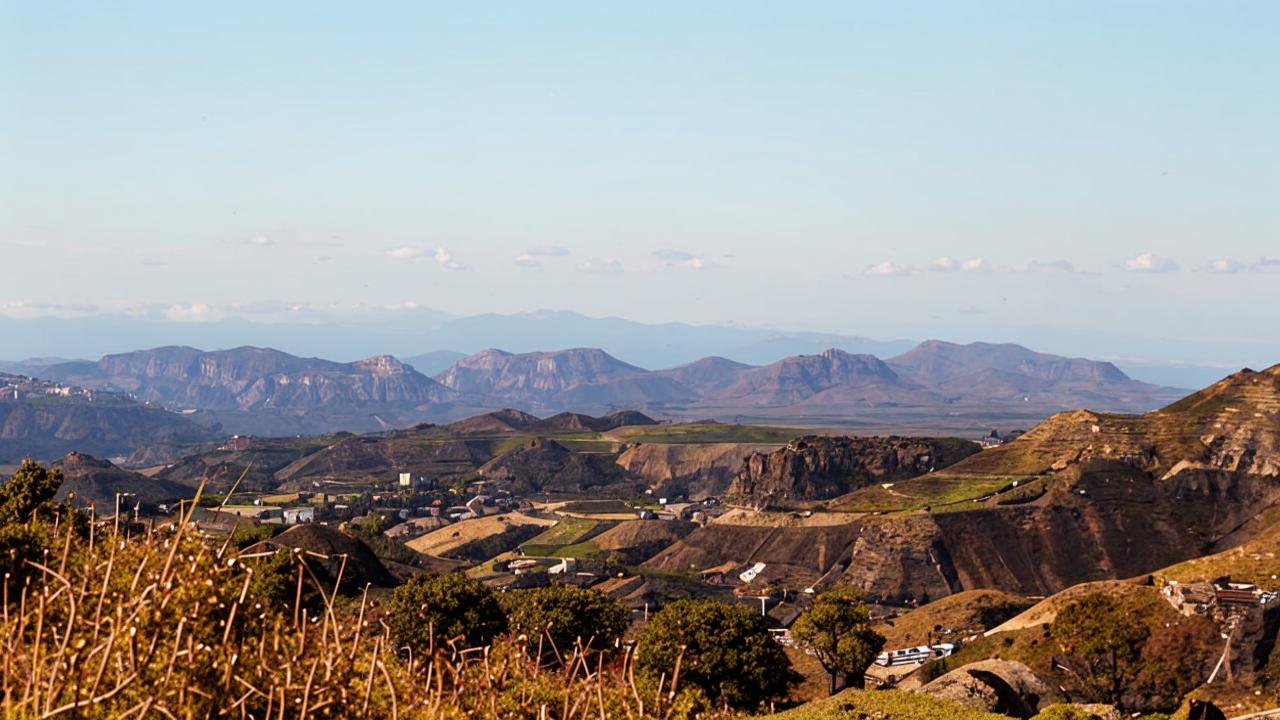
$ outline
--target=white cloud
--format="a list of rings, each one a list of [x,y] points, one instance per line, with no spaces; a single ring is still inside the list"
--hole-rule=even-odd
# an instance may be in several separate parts
[[[902,266],[890,261],[885,261],[867,266],[863,271],[863,275],[877,277],[899,277],[914,274],[915,270],[909,266]]]
[[[972,272],[987,269],[989,268],[982,257],[975,257],[961,260],[953,258],[949,256],[940,256],[929,263],[928,269],[937,272]]]
[[[661,262],[662,267],[669,268],[680,268],[698,270],[712,268],[712,263],[703,257],[688,252],[670,249],[659,249],[651,254]]]
[[[391,249],[384,252],[387,256],[398,259],[416,259],[424,256],[428,253],[428,248],[403,246],[402,247]]]
[[[214,306],[202,303],[176,304],[163,309],[161,313],[166,320],[177,322],[209,322],[219,319],[223,316]]]
[[[441,246],[436,247],[420,246],[404,246],[384,251],[386,255],[392,258],[411,261],[427,258],[433,259],[436,263],[448,269],[455,270],[464,270],[468,266],[457,261],[450,250]]]
[[[529,253],[522,253],[514,258],[513,262],[517,265],[523,267],[541,267],[542,263],[538,258]]]
[[[972,304],[970,305],[963,306],[958,309],[958,313],[964,315],[979,315],[984,313],[984,310],[980,307]]]
[[[1122,265],[1123,269],[1130,272],[1155,273],[1168,273],[1177,271],[1180,266],[1175,260],[1152,253],[1143,253],[1127,260]]]
[[[617,258],[602,258],[597,257],[588,259],[577,264],[575,268],[580,271],[595,274],[617,274],[623,271],[622,263]]]
[[[443,247],[437,247],[434,254],[434,258],[437,263],[449,269],[458,270],[466,269],[467,266],[455,260],[451,252],[447,249]]]
[[[1230,258],[1221,258],[1213,260],[1198,268],[1197,271],[1215,274],[1235,274],[1241,272],[1247,268],[1244,264]]]
[[[270,247],[278,244],[276,240],[264,235],[256,235],[243,240],[243,244],[255,247]]]

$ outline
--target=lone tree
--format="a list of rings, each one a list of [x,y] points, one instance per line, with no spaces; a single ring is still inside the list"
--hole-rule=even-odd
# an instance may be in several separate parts
[[[34,521],[44,521],[53,522],[56,516],[65,516],[72,511],[67,505],[53,501],[63,481],[61,470],[49,470],[29,459],[23,461],[19,469],[0,488],[0,525],[25,524]]]
[[[859,590],[842,584],[818,596],[812,607],[801,615],[792,626],[792,636],[804,647],[813,652],[830,676],[830,695],[851,682],[861,688],[866,669],[870,666],[885,644],[885,638],[872,629],[870,616]]]
[[[773,639],[763,618],[751,610],[715,601],[679,600],[666,606],[652,617],[637,639],[637,666],[653,680],[665,676],[666,687],[695,687],[718,704],[751,711],[770,701],[782,700],[798,678],[781,646]]]
[[[1123,692],[1137,677],[1143,667],[1143,649],[1150,633],[1148,626],[1118,598],[1101,592],[1093,592],[1059,611],[1049,630],[1059,648],[1078,672],[1090,699],[1119,706]]]
[[[485,646],[495,637],[507,631],[508,621],[493,591],[481,583],[464,575],[454,574],[417,577],[396,589],[388,602],[387,620],[397,643],[419,653],[446,646],[451,642],[459,640],[467,647]]]
[[[80,533],[87,531],[87,520],[76,509],[54,500],[64,478],[58,469],[50,470],[30,460],[24,460],[19,469],[0,486],[0,582],[9,582],[12,588],[20,587],[24,579],[33,574],[34,567],[29,564],[42,558],[49,533],[48,525],[58,522],[70,524]]]
[[[503,595],[503,604],[508,612],[512,630],[523,634],[530,652],[541,652],[541,660],[567,662],[579,646],[585,651],[610,649],[628,628],[631,613],[618,602],[597,591],[569,585],[551,585],[543,588],[513,591]]]

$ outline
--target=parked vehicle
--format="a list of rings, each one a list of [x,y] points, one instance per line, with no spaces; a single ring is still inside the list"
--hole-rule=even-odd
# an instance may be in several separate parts
[[[939,645],[927,646],[920,646],[881,652],[875,661],[877,665],[888,667],[912,664],[922,664],[928,661],[950,656],[956,649],[955,643],[944,643]]]

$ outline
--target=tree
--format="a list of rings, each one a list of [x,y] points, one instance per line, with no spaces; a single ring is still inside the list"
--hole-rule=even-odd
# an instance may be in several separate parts
[[[771,636],[763,618],[751,610],[714,601],[680,600],[666,606],[652,617],[638,637],[636,662],[641,671],[656,680],[664,676],[667,686],[693,686],[719,704],[752,711],[766,702],[784,698],[797,676],[782,648]]]
[[[818,596],[812,607],[801,615],[792,626],[792,636],[803,646],[814,653],[830,677],[829,693],[834,694],[841,685],[848,685],[851,680],[855,686],[861,687],[866,669],[870,666],[885,645],[885,638],[872,628],[870,616],[859,590],[842,584]]]
[[[627,630],[631,614],[624,606],[600,592],[569,585],[552,585],[537,589],[512,591],[504,596],[503,603],[508,612],[512,630],[523,634],[531,652],[541,648],[541,660],[546,661],[558,659],[567,661],[580,643],[583,649],[607,649]]]
[[[36,520],[52,520],[59,515],[65,515],[69,509],[53,500],[63,481],[61,470],[49,470],[29,459],[23,461],[20,467],[0,489],[0,524],[24,524]]]
[[[1061,650],[1079,671],[1082,682],[1094,700],[1119,705],[1122,694],[1142,670],[1142,652],[1150,632],[1147,625],[1119,599],[1101,592],[1094,592],[1069,605],[1059,612],[1050,627],[1051,634]]]
[[[388,603],[388,622],[398,643],[420,653],[444,645],[461,638],[467,648],[487,645],[494,637],[507,631],[508,621],[493,591],[478,581],[457,573],[445,575],[420,576],[395,589]]]

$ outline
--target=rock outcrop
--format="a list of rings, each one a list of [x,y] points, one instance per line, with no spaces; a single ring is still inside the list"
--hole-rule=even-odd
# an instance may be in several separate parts
[[[918,692],[940,699],[955,702],[978,710],[1021,718],[1031,718],[1039,709],[1062,699],[1061,693],[1051,688],[1026,665],[1014,661],[986,660],[968,664],[945,674],[920,688]]]
[[[834,498],[870,484],[902,480],[944,468],[980,450],[976,443],[952,439],[889,437],[839,437],[807,436],[793,441],[771,453],[754,453],[748,457],[729,490],[729,495],[757,504],[785,504]]]

